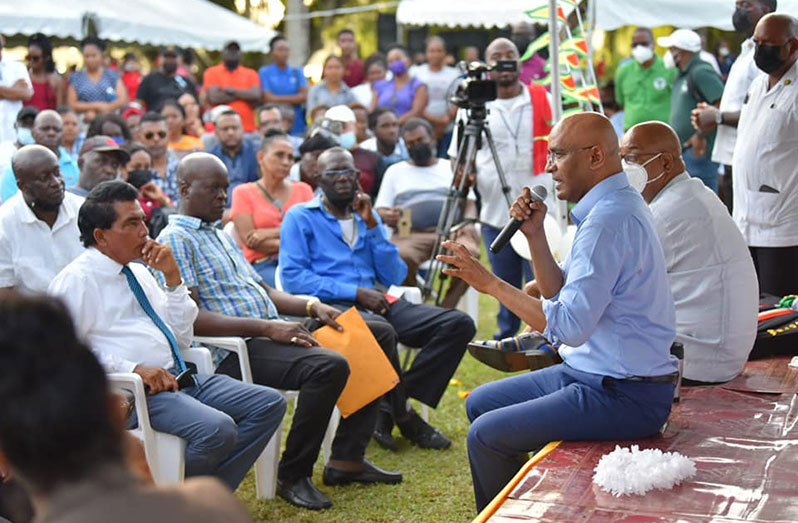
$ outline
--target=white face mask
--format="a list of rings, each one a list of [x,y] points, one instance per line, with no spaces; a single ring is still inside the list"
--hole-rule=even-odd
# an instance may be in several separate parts
[[[639,164],[628,162],[624,159],[622,159],[622,165],[623,169],[626,174],[630,184],[637,192],[641,193],[647,185],[659,179],[664,175],[664,171],[654,178],[648,181],[648,175],[644,166],[660,156],[663,153],[659,153],[641,165]]]
[[[654,53],[653,49],[647,46],[642,45],[638,45],[633,47],[631,54],[634,59],[640,64],[647,62],[653,58]]]
[[[669,51],[662,57],[662,61],[665,62],[665,66],[669,69],[673,69],[676,65],[676,60],[673,59],[673,55],[674,54]]]

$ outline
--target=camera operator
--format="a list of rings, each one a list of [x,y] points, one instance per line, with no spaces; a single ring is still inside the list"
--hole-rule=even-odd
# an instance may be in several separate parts
[[[499,61],[508,60],[517,63],[514,71],[493,72],[490,77],[497,83],[497,99],[486,103],[488,111],[486,122],[492,134],[498,155],[512,195],[520,194],[525,185],[542,184],[552,193],[551,175],[545,172],[547,148],[547,138],[550,131],[551,108],[548,96],[544,88],[533,83],[527,87],[519,81],[518,66],[519,52],[515,45],[507,38],[498,38],[491,42],[485,52],[486,61],[491,68]],[[487,248],[497,236],[507,220],[508,204],[502,192],[502,184],[487,142],[483,139],[476,158],[476,187],[481,199],[480,220],[482,224],[482,235],[494,274],[517,288],[522,287],[524,278],[529,282],[532,278],[530,264],[511,249],[505,249],[494,255]],[[494,337],[500,339],[515,335],[520,325],[520,319],[501,304],[497,319],[499,330]],[[451,158],[456,158],[460,130],[458,126],[448,152]],[[457,119],[464,122],[467,116],[465,109],[459,109]],[[554,207],[547,201],[549,208]]]

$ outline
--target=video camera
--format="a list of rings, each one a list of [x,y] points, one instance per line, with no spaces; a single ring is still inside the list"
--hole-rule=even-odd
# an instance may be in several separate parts
[[[470,109],[477,107],[483,107],[488,102],[497,99],[497,88],[496,81],[486,78],[489,72],[515,72],[519,69],[517,61],[511,60],[499,60],[493,66],[489,66],[482,62],[476,61],[468,63],[461,61],[458,65],[465,76],[457,85],[450,99],[452,103],[461,108]]]

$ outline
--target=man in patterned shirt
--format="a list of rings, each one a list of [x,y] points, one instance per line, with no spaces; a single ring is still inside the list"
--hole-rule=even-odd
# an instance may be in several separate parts
[[[220,336],[241,336],[246,338],[253,378],[258,385],[267,383],[276,388],[300,391],[292,425],[278,471],[278,494],[292,504],[309,509],[317,510],[330,507],[332,502],[312,484],[311,477],[329,418],[349,375],[349,368],[345,358],[331,350],[320,347],[309,330],[325,324],[341,329],[335,320],[340,311],[315,299],[299,298],[269,287],[246,260],[237,245],[217,226],[225,208],[229,181],[226,168],[218,157],[205,153],[194,153],[182,159],[178,172],[181,202],[178,214],[170,216],[169,224],[157,239],[172,247],[184,280],[200,309],[194,328],[197,335]],[[323,479],[327,486],[352,483],[398,483],[403,479],[400,473],[381,470],[364,459],[365,450],[376,423],[378,403],[375,401],[341,421],[333,446],[331,459],[325,468]],[[217,351],[217,372],[240,378],[238,356]],[[382,347],[391,347],[388,357],[396,362],[395,339],[387,328],[374,333]],[[308,317],[300,321],[282,321],[278,314]]]

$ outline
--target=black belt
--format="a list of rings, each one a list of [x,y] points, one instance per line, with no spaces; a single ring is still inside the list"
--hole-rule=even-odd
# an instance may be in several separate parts
[[[634,376],[620,379],[618,378],[606,377],[603,379],[621,382],[655,383],[676,384],[679,377],[678,371],[666,375],[642,377],[640,376]]]

